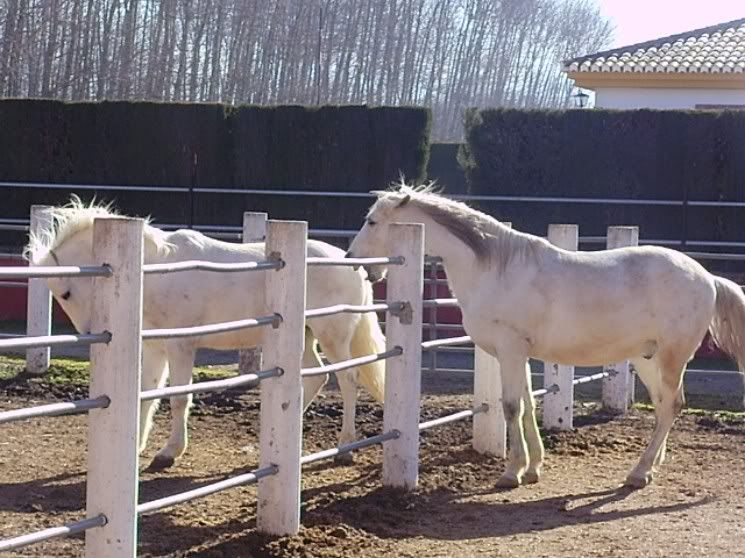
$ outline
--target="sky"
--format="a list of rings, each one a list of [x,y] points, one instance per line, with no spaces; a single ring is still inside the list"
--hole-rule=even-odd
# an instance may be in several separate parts
[[[624,46],[657,38],[745,17],[745,0],[596,0],[603,14],[615,24],[615,37],[612,47]]]

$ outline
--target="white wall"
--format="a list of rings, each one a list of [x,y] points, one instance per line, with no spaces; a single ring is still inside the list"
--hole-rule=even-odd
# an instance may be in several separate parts
[[[676,89],[672,88],[637,88],[613,87],[605,88],[597,87],[594,106],[598,108],[633,109],[643,108],[666,109],[693,109],[698,104],[745,105],[745,89],[709,89],[687,88]]]

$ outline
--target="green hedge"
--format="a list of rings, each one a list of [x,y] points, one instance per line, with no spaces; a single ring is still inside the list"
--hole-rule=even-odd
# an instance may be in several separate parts
[[[465,194],[470,192],[465,173],[463,168],[460,162],[464,148],[464,144],[458,143],[433,143],[430,147],[430,153],[427,171],[427,179],[436,181],[438,185],[444,192],[454,194]]]
[[[426,109],[352,106],[303,107],[299,106],[258,107],[205,104],[123,102],[74,103],[46,100],[0,100],[0,181],[156,186],[367,191],[383,187],[403,173],[411,180],[423,180],[429,151],[430,112]],[[268,210],[274,218],[308,219],[314,227],[357,227],[369,200],[348,204],[342,200],[324,203],[312,198],[200,194],[191,208],[184,195],[134,191],[116,193],[101,191],[99,197],[116,200],[121,209],[131,214],[152,214],[159,222],[209,224],[240,224],[243,210]],[[56,190],[10,190],[0,216],[23,218],[32,203],[61,203],[70,193]],[[80,192],[86,198],[92,193]]]
[[[466,119],[467,144],[465,166],[473,194],[484,194],[566,197],[599,197],[644,199],[745,201],[745,112],[729,111],[578,110],[562,111],[495,109],[469,112]],[[643,238],[678,238],[685,217],[681,208],[646,205],[639,206],[499,203],[488,207],[492,212],[524,229],[545,234],[547,224],[553,222],[572,222],[581,224],[583,235],[601,235],[608,225],[639,224]],[[698,240],[745,239],[745,231],[738,210],[688,208],[688,238]]]

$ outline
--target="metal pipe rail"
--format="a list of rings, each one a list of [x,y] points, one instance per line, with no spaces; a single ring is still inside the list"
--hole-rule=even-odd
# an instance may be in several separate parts
[[[376,303],[368,305],[360,305],[340,304],[328,307],[313,309],[305,311],[305,318],[309,319],[344,313],[366,313],[373,312],[390,311],[395,314],[400,313],[404,305],[402,302],[394,302],[390,303]]]
[[[232,488],[251,484],[256,482],[260,479],[277,473],[279,469],[276,465],[271,465],[243,474],[187,491],[144,503],[139,504],[136,509],[138,514],[143,514],[164,509],[170,507],[204,497]]]
[[[301,370],[301,376],[305,377],[323,375],[334,372],[338,372],[359,366],[372,363],[393,357],[403,355],[403,350],[401,347],[397,346],[392,349],[381,353],[354,358],[323,366],[310,368],[305,368]]]
[[[457,298],[435,298],[433,299],[427,299],[423,300],[423,308],[442,307],[458,307],[459,305]]]
[[[149,390],[142,392],[140,397],[141,401],[146,401],[163,398],[198,393],[213,392],[242,386],[255,383],[267,378],[280,376],[285,372],[280,368],[276,367],[271,369],[219,380],[207,381],[192,384],[171,386]]]
[[[483,412],[487,412],[489,408],[488,404],[485,403],[471,410],[465,410],[441,417],[420,423],[419,426],[419,432],[424,431],[439,426],[466,419]]]
[[[113,334],[106,332],[92,334],[71,334],[30,337],[25,336],[9,339],[4,339],[0,340],[0,351],[23,349],[42,347],[52,347],[86,345],[101,343],[110,343]]]
[[[282,318],[278,313],[273,315],[255,318],[204,325],[178,328],[150,329],[142,331],[142,340],[196,337],[204,335],[209,335],[223,333],[238,330],[270,325],[274,328],[278,327],[282,323]]]
[[[610,372],[602,372],[591,375],[575,377],[572,382],[573,385],[584,384],[582,383],[587,383],[601,379],[611,376]]]
[[[26,267],[20,266],[0,267],[0,279],[48,278],[75,277],[110,277],[114,274],[110,266],[106,265],[101,266],[34,266]]]
[[[50,528],[19,536],[7,539],[0,540],[0,552],[8,551],[24,547],[33,544],[46,541],[57,538],[69,536],[83,532],[92,528],[105,526],[108,520],[102,513],[94,517],[63,525],[64,526]]]
[[[379,257],[357,258],[352,257],[348,258],[337,258],[309,257],[305,260],[308,266],[355,266],[378,265],[401,265],[405,264],[403,256],[392,256],[390,257]]]
[[[24,408],[0,412],[0,424],[41,417],[49,417],[76,414],[88,411],[92,409],[106,408],[110,405],[110,400],[108,396],[101,396],[96,398],[57,403]]]
[[[549,393],[557,393],[560,389],[557,384],[553,384],[547,388],[538,389],[533,391],[532,394],[535,397],[539,397],[544,396]]]
[[[0,288],[25,288],[29,287],[27,282],[17,281],[4,281],[0,282]]]
[[[437,339],[426,341],[421,344],[423,350],[427,350],[433,348],[444,347],[465,344],[473,342],[470,336],[461,336],[459,337],[453,337],[447,338]]]
[[[271,260],[251,262],[225,263],[214,262],[195,260],[190,260],[181,262],[157,264],[147,264],[143,265],[143,274],[164,274],[187,271],[233,272],[257,271],[270,270],[277,270],[283,268],[285,263],[280,260]]]
[[[301,465],[305,465],[326,459],[349,453],[353,451],[369,447],[375,445],[381,444],[386,441],[399,438],[401,433],[395,429],[388,432],[376,435],[360,440],[346,444],[340,445],[339,447],[321,451],[303,456],[300,461]]]

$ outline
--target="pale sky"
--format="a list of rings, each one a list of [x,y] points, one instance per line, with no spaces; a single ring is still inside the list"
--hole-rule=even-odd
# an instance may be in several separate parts
[[[616,26],[613,47],[628,45],[711,25],[745,17],[745,0],[595,0],[604,15],[608,17]]]

